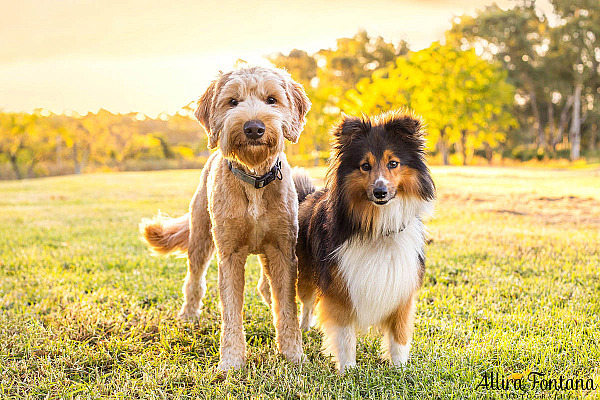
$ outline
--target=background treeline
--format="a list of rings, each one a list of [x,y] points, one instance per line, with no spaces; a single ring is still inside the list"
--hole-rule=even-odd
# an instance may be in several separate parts
[[[311,54],[299,49],[268,57],[273,64],[287,69],[297,81],[303,83],[313,103],[303,136],[298,144],[287,148],[290,160],[294,165],[315,165],[324,163],[329,154],[328,130],[341,113],[375,113],[405,106],[422,116],[427,124],[429,149],[434,163],[454,164],[496,163],[508,159],[523,161],[556,158],[598,160],[600,114],[600,0],[551,0],[555,12],[545,16],[532,1],[520,0],[512,9],[504,10],[494,5],[480,11],[474,16],[455,17],[443,44],[436,43],[420,51],[411,51],[405,42],[391,43],[360,30],[353,38],[339,38],[335,47]],[[161,115],[154,120],[138,113],[114,114],[104,110],[82,116],[74,114],[56,115],[41,109],[33,113],[0,113],[0,178],[21,178],[103,169],[120,170],[200,167],[208,155],[205,136],[192,114],[194,105],[192,101],[175,115]]]
[[[503,10],[495,5],[483,9],[474,16],[455,17],[445,39],[445,46],[434,42],[429,48],[411,53],[405,43],[393,44],[360,32],[352,38],[338,39],[336,48],[308,54],[300,49],[271,57],[272,63],[286,68],[307,87],[314,109],[308,116],[307,135],[295,150],[303,154],[327,149],[327,129],[338,116],[340,111],[354,114],[384,111],[404,106],[424,117],[428,127],[428,146],[434,162],[467,164],[481,161],[488,162],[504,157],[521,160],[559,158],[575,160],[583,156],[597,161],[598,130],[600,122],[600,0],[550,0],[555,12],[546,16],[532,1],[519,0],[512,9]]]
[[[97,113],[89,113],[82,116],[72,112],[67,115],[57,115],[41,109],[31,113],[0,113],[0,178],[19,178],[73,173],[78,174],[88,170],[145,170],[175,168],[196,168],[202,166],[209,154],[205,135],[201,134],[202,129],[193,117],[193,101],[174,115],[161,114],[154,120],[140,113],[114,114],[102,109]]]

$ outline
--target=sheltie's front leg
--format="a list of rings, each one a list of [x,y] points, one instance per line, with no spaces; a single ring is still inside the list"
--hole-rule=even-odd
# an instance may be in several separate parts
[[[324,334],[323,347],[325,354],[332,355],[341,375],[348,369],[356,366],[356,334],[352,319],[348,317],[346,310],[336,307],[336,302],[329,298],[323,297],[317,306],[318,309],[317,314]]]
[[[301,298],[301,308],[300,327],[302,331],[306,332],[310,329],[312,325],[314,305],[316,297],[316,293],[312,292],[314,293],[309,297]]]
[[[414,295],[393,313],[383,325],[385,354],[395,366],[401,366],[407,363],[409,356],[411,346],[414,323]]]
[[[347,368],[351,368],[356,366],[356,335],[354,325],[338,325],[331,321],[327,321],[322,324],[324,332],[324,350],[326,354],[331,354],[334,358],[340,374],[346,373]]]
[[[355,323],[350,302],[344,295],[335,289],[340,287],[339,283],[336,287],[333,286],[329,293],[319,297],[316,307],[316,316],[324,334],[323,347],[323,352],[327,355],[332,355],[341,375],[348,369],[356,366],[356,340]]]
[[[301,303],[301,308],[300,327],[302,331],[308,331],[312,325],[313,315],[317,293],[317,288],[313,280],[312,271],[306,263],[301,257],[298,257],[298,270],[297,293],[299,299]]]

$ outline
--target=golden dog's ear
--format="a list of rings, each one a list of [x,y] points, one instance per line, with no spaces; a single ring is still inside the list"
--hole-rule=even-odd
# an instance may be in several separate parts
[[[224,73],[220,72],[219,77],[212,82],[199,100],[195,115],[198,120],[205,130],[209,138],[208,145],[208,149],[215,149],[218,145],[220,132],[223,127],[223,121],[219,118],[215,118],[215,113],[217,109],[217,103],[219,95],[223,86],[227,83],[232,72]]]
[[[291,109],[292,115],[292,120],[288,129],[284,129],[283,134],[286,139],[293,143],[297,143],[300,135],[306,122],[305,116],[311,107],[311,103],[305,92],[303,86],[290,78],[287,84],[287,94]]]
[[[217,147],[218,143],[218,130],[216,133],[211,127],[211,115],[214,108],[213,104],[215,100],[215,90],[218,80],[214,80],[209,86],[205,92],[198,101],[195,116],[205,130],[208,137],[208,148],[213,149]]]

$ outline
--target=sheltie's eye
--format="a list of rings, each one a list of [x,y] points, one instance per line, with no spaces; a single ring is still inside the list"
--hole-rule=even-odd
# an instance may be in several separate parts
[[[238,100],[234,99],[230,99],[228,103],[231,107],[236,107],[238,104],[239,103]]]
[[[272,105],[276,104],[277,102],[277,101],[274,97],[270,96],[269,96],[266,101],[267,104]]]
[[[389,161],[388,166],[389,169],[393,169],[397,167],[398,166],[398,162],[396,161]]]
[[[368,163],[362,163],[360,167],[363,171],[367,171],[371,170],[371,165]]]

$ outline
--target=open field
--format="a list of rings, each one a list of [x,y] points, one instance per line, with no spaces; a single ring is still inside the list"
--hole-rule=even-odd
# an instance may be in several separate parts
[[[439,197],[437,216],[429,224],[433,241],[429,246],[426,276],[419,297],[412,357],[407,367],[397,371],[379,358],[379,337],[374,331],[359,339],[358,368],[342,377],[337,376],[331,362],[320,353],[321,335],[313,330],[302,338],[310,362],[300,366],[290,365],[274,352],[274,332],[269,311],[257,294],[258,265],[254,256],[248,260],[245,311],[248,365],[224,378],[216,371],[220,327],[215,263],[208,272],[208,289],[203,317],[196,325],[174,320],[182,301],[181,288],[186,269],[184,259],[151,257],[139,239],[136,227],[140,219],[161,210],[175,216],[185,212],[199,177],[199,170],[84,175],[15,182],[0,182],[0,399],[53,398],[218,398],[261,397],[286,398],[441,398],[600,397],[600,391],[510,391],[475,389],[485,373],[495,372],[503,376],[528,370],[546,373],[545,377],[590,378],[600,387],[600,169],[572,170],[438,167],[433,169]],[[316,177],[322,177],[322,168],[310,171]]]

